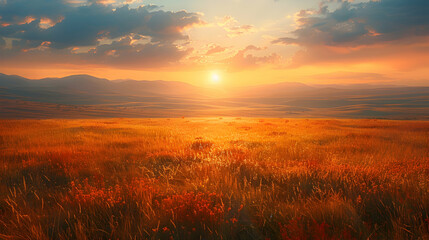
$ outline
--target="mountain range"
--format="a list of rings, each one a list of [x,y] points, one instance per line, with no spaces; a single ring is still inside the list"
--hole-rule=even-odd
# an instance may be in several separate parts
[[[20,76],[0,74],[0,118],[95,118],[118,117],[185,117],[232,116],[255,117],[347,118],[423,119],[429,119],[429,87],[421,87],[386,85],[307,85],[302,83],[288,82],[224,90],[217,88],[206,88],[194,86],[183,82],[165,81],[109,80],[86,75],[74,75],[61,78],[47,78],[36,80],[31,80]]]

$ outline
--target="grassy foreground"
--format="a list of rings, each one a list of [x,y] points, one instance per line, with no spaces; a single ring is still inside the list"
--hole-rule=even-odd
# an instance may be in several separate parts
[[[414,239],[429,239],[429,122],[368,120],[243,119],[238,118],[218,119],[184,119],[35,120],[0,120],[0,239]]]

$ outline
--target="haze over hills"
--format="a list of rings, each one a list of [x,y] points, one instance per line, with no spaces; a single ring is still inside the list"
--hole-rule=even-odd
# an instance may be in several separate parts
[[[270,117],[308,117],[331,118],[377,118],[400,119],[429,119],[429,87],[416,87],[385,85],[307,85],[300,83],[282,83],[234,89],[228,92],[217,89],[203,88],[181,82],[163,81],[109,80],[86,75],[75,75],[62,78],[46,78],[38,80],[31,80],[18,76],[0,74],[0,118],[62,118],[129,117],[229,116]]]
[[[115,95],[132,96],[134,95],[148,97],[167,95],[173,97],[179,97],[187,96],[196,97],[196,96],[200,89],[188,84],[180,82],[152,81],[123,80],[113,81],[101,78],[97,78],[89,75],[74,75],[61,78],[46,78],[38,80],[31,80],[16,76],[0,74],[0,87],[7,88],[10,92],[17,91],[25,96],[24,92],[33,93],[38,92],[39,96],[50,93],[59,93],[79,95],[80,94],[88,94]]]

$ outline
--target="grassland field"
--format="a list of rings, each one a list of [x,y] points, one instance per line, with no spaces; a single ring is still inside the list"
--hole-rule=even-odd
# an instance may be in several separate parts
[[[273,239],[429,239],[429,121],[298,119],[214,118],[178,118],[174,119],[109,119],[77,120],[0,120],[0,239]]]

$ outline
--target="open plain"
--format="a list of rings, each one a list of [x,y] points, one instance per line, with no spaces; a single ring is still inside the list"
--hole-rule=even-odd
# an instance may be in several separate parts
[[[0,238],[5,239],[250,239],[429,239],[429,123],[422,121],[295,119],[225,118],[177,118],[171,119],[34,120],[0,120]]]

